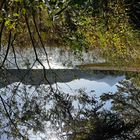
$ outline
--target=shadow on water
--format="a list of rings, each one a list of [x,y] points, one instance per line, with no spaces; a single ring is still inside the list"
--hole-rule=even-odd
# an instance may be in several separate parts
[[[82,70],[75,69],[68,70],[30,70],[32,71],[24,70],[0,70],[0,88],[0,130],[1,140],[11,140],[15,139],[20,140],[54,140],[61,140],[65,139],[70,140],[103,140],[113,140],[115,139],[122,140],[139,139],[139,130],[140,119],[139,121],[140,110],[139,106],[140,102],[140,89],[133,83],[134,79],[137,79],[137,84],[138,82],[139,73],[135,73],[118,71],[104,71]],[[101,96],[101,101],[96,96],[96,92],[92,91],[89,93],[85,90],[77,86],[77,91],[72,94],[59,89],[59,83],[67,83],[72,81],[76,79],[86,79],[90,81],[97,81],[108,82],[109,86],[115,85],[118,81],[113,82],[115,83],[109,83],[114,81],[105,80],[106,78],[121,77],[126,80],[120,82],[115,93],[107,93]],[[104,103],[109,100],[112,100],[112,106],[111,110],[103,109]],[[80,83],[85,85],[87,83]]]
[[[51,69],[45,71],[41,69],[28,70],[24,69],[16,70],[18,69],[4,69],[6,70],[1,69],[0,72],[0,87],[3,87],[7,85],[11,84],[15,82],[21,82],[27,85],[33,85],[48,84],[52,84],[56,82],[63,82],[61,83],[69,82],[75,79],[79,79],[96,80],[102,79],[107,76],[112,76],[114,77],[121,76],[125,75],[127,79],[134,78],[139,78],[140,74],[136,72],[130,72],[116,71],[94,70],[88,70],[70,69],[55,69],[51,70]]]

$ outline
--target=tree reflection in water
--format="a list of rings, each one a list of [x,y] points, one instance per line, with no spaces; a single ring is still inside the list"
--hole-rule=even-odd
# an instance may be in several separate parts
[[[84,140],[120,140],[139,139],[140,137],[139,129],[140,123],[140,118],[139,120],[140,112],[139,106],[140,104],[140,89],[134,85],[131,81],[122,81],[118,87],[118,91],[114,94],[105,94],[102,96],[100,101],[94,96],[89,96],[84,90],[80,89],[78,91],[79,94],[74,95],[66,93],[60,92],[57,87],[52,90],[51,86],[42,85],[38,87],[33,86],[29,85],[24,85],[21,83],[15,83],[6,87],[6,88],[1,89],[0,99],[1,97],[0,108],[0,127],[1,125],[0,134],[2,139],[21,139],[25,140],[32,139],[43,140],[48,139],[53,140],[57,139]],[[112,110],[107,110],[103,109],[104,103],[111,99],[112,101]]]

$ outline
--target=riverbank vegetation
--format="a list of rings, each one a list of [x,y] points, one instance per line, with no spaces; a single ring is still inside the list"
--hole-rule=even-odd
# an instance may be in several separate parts
[[[44,46],[44,45],[70,48],[76,51],[95,51],[101,55],[106,61],[112,65],[125,65],[140,64],[140,48],[139,50],[140,42],[139,38],[140,36],[140,28],[139,10],[140,5],[137,0],[122,1],[116,0],[101,0],[97,1],[93,0],[71,0],[67,1],[59,0],[61,1],[55,0],[48,1],[38,0],[8,0],[6,1],[2,0],[0,3],[0,46],[9,46],[13,46],[13,50],[15,46],[26,48],[31,46],[36,47]],[[8,53],[8,47],[7,48]]]

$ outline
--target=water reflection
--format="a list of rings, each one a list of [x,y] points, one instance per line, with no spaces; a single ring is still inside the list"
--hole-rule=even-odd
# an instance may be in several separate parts
[[[63,69],[51,70],[53,69],[45,70],[45,71],[41,69],[35,70],[22,70],[24,69],[19,70],[11,69],[7,70],[1,69],[0,72],[0,87],[4,87],[7,85],[12,84],[12,83],[21,81],[21,82],[26,84],[29,85],[37,85],[35,86],[42,84],[53,84],[57,82],[64,83],[70,82],[76,79],[85,79],[89,81],[96,81],[109,84],[107,85],[113,86],[117,81],[121,80],[121,77],[124,78],[124,73],[122,72],[104,71],[85,70],[73,69],[67,70],[69,69]]]
[[[54,71],[57,75],[51,75],[49,70],[48,72],[50,76],[51,86],[49,85],[50,83],[45,84],[45,80],[39,85],[35,82],[41,74],[36,76],[35,80],[33,76],[31,81],[27,78],[21,80],[24,83],[18,82],[13,78],[14,83],[11,83],[5,87],[2,85],[0,90],[1,94],[0,111],[0,120],[1,130],[0,128],[1,139],[24,139],[37,140],[46,139],[50,140],[57,139],[80,139],[84,138],[87,139],[93,137],[102,139],[105,137],[99,135],[100,133],[108,135],[107,137],[112,138],[121,136],[124,137],[129,129],[124,131],[128,124],[123,122],[120,117],[116,113],[114,114],[108,110],[107,112],[102,109],[104,106],[104,102],[99,100],[99,96],[103,93],[113,92],[112,93],[117,92],[116,84],[121,80],[125,79],[125,75],[116,74],[112,74],[108,72],[104,72],[86,71],[74,70],[76,71],[68,70],[62,71],[56,70],[58,71]],[[56,82],[56,77],[58,74],[60,77],[59,82]],[[68,75],[64,78],[60,76],[63,73]],[[112,136],[112,131],[117,131],[118,133]],[[122,136],[120,131],[124,132],[123,136]],[[41,82],[42,78],[40,78],[39,83]],[[109,125],[113,123],[113,127]],[[109,131],[105,132],[105,128]],[[5,138],[7,134],[8,138]],[[102,127],[100,126],[102,123]]]
[[[56,47],[50,48],[52,47],[45,47],[46,50],[48,58],[46,56],[46,55],[43,49],[41,48],[36,48],[38,56],[38,57],[47,70],[49,67],[47,60],[48,59],[51,67],[53,69],[57,69],[70,68],[75,67],[75,65],[83,64],[88,63],[94,63],[103,62],[103,59],[99,58],[98,54],[97,53],[92,51],[88,52],[83,51],[81,52],[76,53],[73,51],[72,50],[61,47],[61,48]],[[15,48],[15,50],[16,60],[12,49],[9,52],[7,59],[5,63],[5,68],[12,69],[17,69],[18,66],[21,69],[31,68],[32,67],[34,69],[42,69],[42,66],[36,61],[36,57],[33,48]],[[0,60],[0,62],[2,62],[6,53],[6,51],[4,47],[3,47],[1,51]],[[15,60],[16,62],[15,64]]]

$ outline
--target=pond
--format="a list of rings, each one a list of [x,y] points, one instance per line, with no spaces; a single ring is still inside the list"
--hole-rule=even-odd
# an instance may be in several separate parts
[[[79,112],[78,110],[91,109],[97,106],[99,101],[102,94],[110,92],[115,93],[117,89],[118,82],[127,79],[134,78],[133,75],[138,75],[138,73],[131,73],[115,71],[99,71],[87,70],[71,69],[41,70],[12,70],[0,70],[0,93],[4,103],[0,102],[1,109],[4,110],[3,105],[5,104],[7,111],[10,112],[10,116],[16,126],[22,135],[29,136],[29,140],[39,140],[43,139],[52,140],[67,139],[67,135],[72,132],[67,130],[66,132],[63,128],[65,121],[60,119],[62,114],[68,115],[66,111],[61,104],[63,102],[68,104],[70,100],[70,107],[72,118],[76,117]],[[1,110],[1,125],[4,125],[0,130],[1,136],[1,140],[10,140],[14,136],[19,135],[11,132],[16,129],[11,126],[12,125],[4,111]],[[99,109],[110,109],[111,105],[111,102],[107,102]],[[87,104],[81,101],[81,97],[85,97],[86,95],[89,99]],[[94,100],[91,98],[94,98],[98,101],[91,104],[89,102]],[[9,136],[7,139],[6,135]],[[67,117],[65,118],[67,121]]]
[[[83,129],[89,133],[92,128],[92,124],[88,121],[99,119],[106,118],[103,114],[110,111],[112,106],[111,99],[105,102],[101,98],[104,93],[109,93],[116,94],[118,90],[118,86],[122,84],[120,82],[133,80],[138,86],[140,83],[140,73],[136,72],[105,70],[93,70],[85,69],[81,70],[75,66],[79,65],[83,65],[91,63],[98,64],[106,61],[100,57],[97,52],[91,52],[93,51],[85,52],[86,51],[81,52],[71,51],[70,49],[62,48],[54,48],[46,47],[47,56],[42,48],[37,48],[39,62],[35,55],[33,49],[29,48],[15,48],[15,53],[11,49],[10,51],[4,65],[4,69],[0,69],[0,130],[1,140],[25,139],[34,140],[63,140],[74,139],[83,135]],[[6,53],[3,47],[2,49],[0,59],[1,63],[2,62]]]

